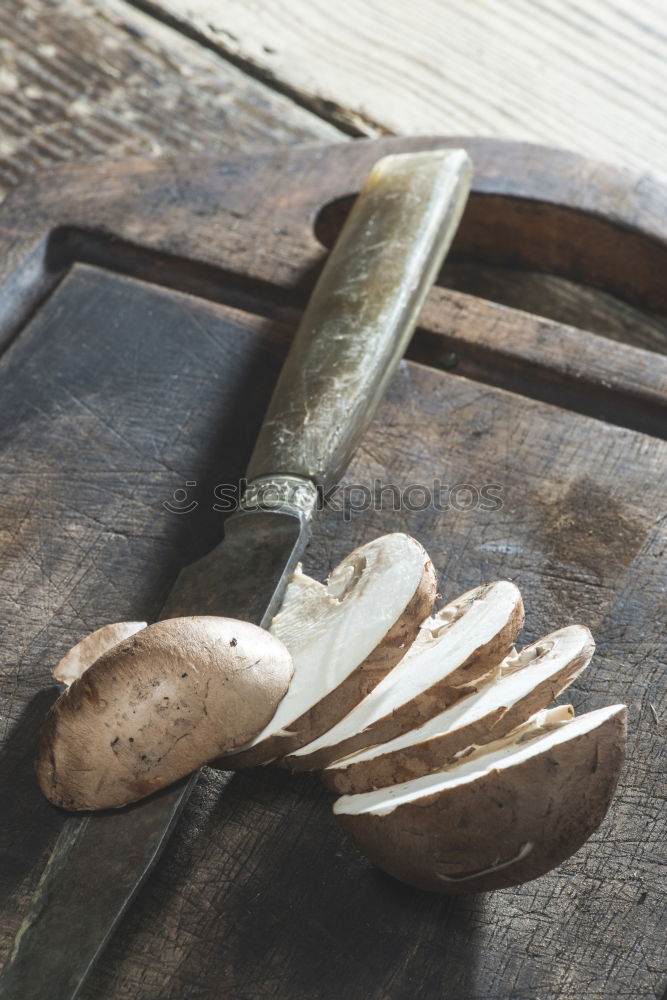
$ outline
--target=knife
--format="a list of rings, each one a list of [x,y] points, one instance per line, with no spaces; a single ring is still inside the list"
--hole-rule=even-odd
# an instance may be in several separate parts
[[[360,440],[405,349],[429,289],[435,279],[460,220],[470,184],[471,164],[464,150],[437,150],[386,156],[375,164],[349,215],[315,287],[285,361],[248,466],[247,485],[236,512],[226,520],[224,542],[179,574],[160,618],[207,613],[248,620],[267,627],[279,607],[287,582],[308,542],[312,520],[324,491],[337,484]],[[67,817],[0,978],[1,1000],[73,1000],[159,855],[197,781],[195,774],[145,801],[118,811]]]

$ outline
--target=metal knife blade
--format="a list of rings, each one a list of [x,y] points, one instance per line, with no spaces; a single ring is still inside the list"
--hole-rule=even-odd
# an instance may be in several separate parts
[[[14,944],[12,955],[0,979],[0,996],[5,1000],[62,1000],[74,998],[163,849],[197,781],[196,773],[146,800],[122,810],[71,816],[66,820]],[[309,536],[308,518],[298,514],[261,511],[235,514],[227,521],[224,544],[179,574],[161,617],[199,612],[238,617],[263,625],[269,622]]]
[[[440,267],[460,219],[470,183],[471,164],[462,149],[387,156],[373,168],[324,267],[283,368],[249,466],[249,483],[238,512],[227,520],[224,543],[180,574],[160,617],[216,613],[268,625],[280,603],[287,581],[306,545],[319,494],[316,487],[335,484],[356,447],[407,344],[428,291]],[[0,979],[2,1000],[72,1000],[161,852],[198,777],[193,776],[143,802],[119,811],[67,818]]]

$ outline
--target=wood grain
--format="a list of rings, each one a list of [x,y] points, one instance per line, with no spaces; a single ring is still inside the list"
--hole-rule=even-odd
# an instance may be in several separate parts
[[[34,173],[61,161],[167,153],[212,148],[228,151],[337,135],[321,118],[340,120],[347,131],[360,131],[345,110],[297,91],[284,80],[273,77],[270,66],[255,64],[252,73],[263,77],[266,86],[229,63],[251,66],[233,40],[212,52],[225,36],[216,27],[215,10],[206,25],[184,15],[182,2],[168,18],[183,30],[173,30],[163,23],[166,8],[138,1],[132,6],[122,0],[29,0],[25,3],[7,0],[0,12],[2,56],[0,78],[0,194]],[[454,288],[599,332],[655,350],[663,350],[665,324],[646,314],[640,315],[597,290],[586,289],[565,279],[476,262],[457,261],[447,270],[446,281]],[[598,2],[595,11],[570,10],[568,16],[591,21],[591,31],[579,33],[576,44],[595,54],[626,15]],[[643,25],[623,32],[622,44],[639,47],[642,36],[655,48],[661,42],[653,29],[655,10],[647,10]],[[457,18],[497,18],[499,12],[485,5],[458,9]],[[532,9],[528,21],[533,32],[546,30],[542,8]],[[611,92],[618,81],[613,61],[599,85]],[[318,115],[310,114],[275,91],[289,91],[300,103],[311,103]],[[632,80],[644,63],[636,60],[624,68]],[[565,72],[560,62],[548,63],[551,72]],[[468,130],[479,126],[472,117],[463,123]],[[524,43],[520,34],[511,43],[520,50]],[[196,35],[198,23],[200,45],[184,34]],[[147,16],[136,7],[153,10],[156,16]],[[262,16],[252,22],[256,31],[262,26]],[[270,59],[275,53],[262,51],[263,58]]]
[[[412,349],[425,362],[457,351],[463,376],[405,361],[350,468],[345,484],[497,485],[503,504],[495,509],[355,510],[350,490],[319,519],[305,569],[321,577],[354,546],[390,529],[413,532],[433,554],[445,600],[486,580],[508,576],[522,588],[527,610],[526,643],[571,621],[589,624],[599,644],[595,661],[571,692],[578,711],[624,700],[630,707],[630,747],[619,793],[605,825],[572,860],[537,882],[474,900],[439,900],[376,873],[341,834],[330,816],[330,797],[314,779],[261,768],[232,778],[206,771],[167,850],[82,994],[85,1000],[279,999],[284,1000],[441,1000],[654,1000],[664,985],[665,758],[659,730],[667,712],[665,676],[667,442],[657,436],[664,415],[667,358],[441,287],[430,298]],[[49,667],[73,641],[105,621],[155,615],[180,565],[215,544],[221,533],[212,487],[241,475],[285,349],[326,252],[326,240],[374,159],[386,151],[416,147],[413,139],[283,151],[236,160],[210,157],[58,168],[58,201],[32,182],[10,197],[0,213],[0,301],[9,345],[0,363],[0,566],[2,745],[0,752],[0,954],[4,959],[63,817],[38,794],[32,770],[36,731],[52,696]],[[529,264],[596,281],[606,295],[626,287],[644,316],[664,299],[665,189],[653,182],[625,183],[628,175],[537,150],[476,143],[476,205],[460,236],[459,260],[489,262],[504,243]],[[193,513],[176,516],[161,505],[182,487],[199,505]],[[476,220],[486,198],[494,198],[494,228],[482,232]],[[624,425],[650,412],[655,424],[650,435]],[[603,224],[613,252],[599,252],[590,236]],[[617,402],[616,424],[609,423],[601,406]]]
[[[213,150],[227,152],[316,139],[335,141],[337,130],[234,67],[228,61],[119,0],[7,0],[0,7],[0,196],[30,175],[63,160],[87,161],[101,156],[111,158]]]
[[[664,32],[664,6],[660,0],[640,0],[629,7],[604,0],[576,3],[571,0],[510,0],[501,4],[488,0],[422,0],[408,5],[400,0],[342,0],[334,8],[324,0],[294,0],[289,4],[230,0],[222,6],[214,0],[151,0],[149,6],[186,24],[269,79],[277,79],[320,113],[370,136],[385,132],[400,134],[477,134],[548,143],[635,168],[667,172],[664,136],[667,120],[667,39]]]
[[[662,353],[667,349],[667,318],[633,306],[600,290],[560,277],[495,265],[482,264],[478,261],[450,260],[445,267],[441,278],[442,284],[469,295],[545,317],[573,327],[582,327],[611,339]]]
[[[659,879],[664,834],[664,768],[650,705],[663,717],[665,584],[665,520],[658,515],[667,487],[667,444],[460,378],[405,363],[346,479],[348,485],[373,481],[498,483],[504,492],[499,511],[357,512],[347,524],[335,510],[322,517],[308,556],[307,571],[322,576],[349,548],[385,530],[409,530],[434,554],[445,598],[498,575],[514,579],[524,591],[528,613],[525,642],[572,620],[589,622],[598,640],[597,660],[571,694],[579,711],[622,699],[630,705],[632,739],[621,791],[603,828],[575,858],[537,882],[479,899],[446,902],[404,887],[375,872],[339,832],[329,813],[330,798],[313,779],[260,770],[236,776],[219,797],[225,779],[207,772],[164,858],[83,993],[86,999],[180,1000],[184,997],[268,997],[369,1000],[408,996],[466,998],[653,998],[660,985],[665,901]],[[77,635],[111,617],[155,613],[177,560],[218,533],[210,488],[217,476],[237,476],[279,361],[272,323],[86,268],[77,267],[11,349],[2,366],[3,404],[11,416],[4,444],[4,522],[18,527],[3,555],[6,600],[5,693],[11,696],[8,722],[37,711],[30,699],[48,682],[48,666]],[[5,824],[20,802],[22,826],[36,838],[62,821],[31,784],[29,740],[24,734],[23,761],[6,790]],[[14,839],[3,871],[14,879],[10,910],[2,917],[6,948],[36,874],[24,864],[34,841]],[[193,476],[199,510],[182,518],[164,511],[159,503]]]
[[[0,268],[0,341],[12,336],[28,314],[76,260],[97,264],[221,301],[251,307],[260,284],[262,301],[271,301],[272,309],[303,305],[352,200],[377,157],[391,151],[465,145],[475,164],[473,192],[450,258],[473,273],[505,265],[517,282],[512,304],[519,304],[522,273],[545,275],[548,283],[568,281],[565,310],[582,326],[605,332],[605,323],[640,345],[664,346],[667,291],[662,276],[667,265],[666,188],[653,179],[541,147],[488,140],[437,137],[340,144],[336,147],[272,152],[246,160],[199,157],[181,161],[141,160],[85,168],[63,167],[51,176],[60,194],[55,201],[44,184],[25,184],[6,204],[3,218],[6,237]],[[544,305],[558,317],[559,297],[553,293]],[[529,307],[540,308],[536,285],[530,283]],[[607,341],[599,346],[613,367],[614,349]]]
[[[455,291],[435,288],[422,315],[421,326],[407,352],[411,359],[507,389],[613,423],[664,438],[667,434],[667,359],[655,357],[653,353],[623,344],[615,344],[610,358],[600,337],[583,330]],[[635,334],[653,332],[650,324],[643,325],[635,316]],[[667,346],[663,335],[658,345],[663,353]]]
[[[59,161],[171,153],[208,148],[233,151],[314,138],[333,138],[337,133],[320,118],[333,116],[321,105],[316,117],[275,91],[289,89],[282,80],[268,79],[266,86],[229,64],[238,54],[213,51],[120,0],[102,4],[95,0],[8,0],[0,12],[3,66],[0,76],[0,194],[34,173],[50,168]],[[472,268],[460,260],[449,269],[445,280],[455,288],[577,325],[660,351],[665,340],[663,323],[607,298],[604,292],[583,288],[565,279],[476,262]],[[193,24],[181,22],[188,32]]]
[[[34,784],[35,719],[54,695],[51,668],[73,641],[107,621],[127,619],[133,608],[147,620],[155,619],[180,565],[197,551],[202,555],[223,529],[210,501],[183,518],[162,507],[186,481],[196,480],[198,496],[210,498],[216,482],[238,482],[248,457],[279,366],[271,336],[252,340],[239,336],[245,316],[162,292],[102,272],[76,267],[5,356],[0,369],[4,410],[0,443],[2,577],[0,607],[4,649],[0,679],[2,754],[0,826],[3,910],[1,946],[4,960],[23,913],[19,903],[39,878],[40,866],[26,861],[32,849],[40,856],[60,828],[65,814],[47,806]],[[216,411],[214,436],[208,419]]]

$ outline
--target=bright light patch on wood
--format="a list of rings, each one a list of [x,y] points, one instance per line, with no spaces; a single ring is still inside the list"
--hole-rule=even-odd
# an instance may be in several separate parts
[[[195,28],[225,50],[247,61],[331,115],[364,133],[392,132],[399,134],[476,134],[532,141],[568,148],[592,157],[655,171],[667,171],[664,135],[667,118],[667,37],[664,32],[664,5],[656,0],[642,0],[629,6],[598,0],[580,4],[550,0],[507,0],[501,3],[490,0],[422,0],[408,5],[401,0],[343,0],[335,6],[323,0],[294,0],[289,5],[262,0],[249,4],[243,0],[158,0],[157,6]]]

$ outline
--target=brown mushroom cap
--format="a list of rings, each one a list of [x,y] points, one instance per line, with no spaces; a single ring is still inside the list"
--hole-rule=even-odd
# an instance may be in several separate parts
[[[255,625],[230,619],[203,616],[159,621],[111,648],[62,694],[50,711],[43,730],[37,762],[37,774],[42,791],[54,804],[76,810],[121,807],[177,780],[217,756],[247,742],[263,728],[287,690],[293,669],[290,653],[278,639]]]
[[[586,714],[527,741],[513,749],[484,754],[447,770],[385,789],[338,798],[333,811],[354,843],[379,867],[399,879],[420,888],[447,893],[486,891],[514,885],[542,875],[574,853],[600,824],[608,808],[620,773],[626,737],[626,707],[615,706]]]

